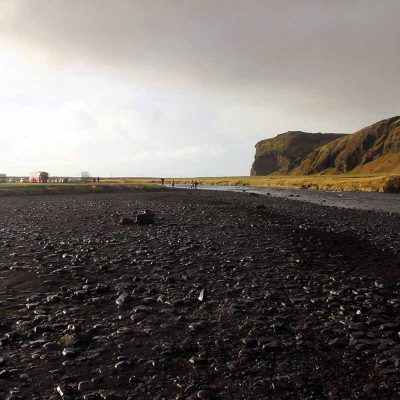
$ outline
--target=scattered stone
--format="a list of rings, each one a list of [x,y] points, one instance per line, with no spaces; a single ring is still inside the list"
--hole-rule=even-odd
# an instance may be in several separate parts
[[[189,329],[193,332],[198,332],[204,330],[208,325],[206,321],[204,320],[200,320],[200,321],[192,323],[189,325]]]
[[[68,386],[61,384],[57,386],[56,390],[61,397],[64,397],[70,393],[70,388]]]
[[[88,381],[82,381],[78,383],[78,390],[84,392],[93,390],[94,386],[92,382]]]
[[[125,304],[129,302],[130,297],[128,293],[127,292],[123,292],[116,300],[116,304],[120,307],[121,307]]]
[[[394,398],[400,391],[398,376],[400,365],[400,286],[397,275],[400,262],[399,217],[288,201],[275,197],[254,199],[241,193],[198,191],[190,197],[182,190],[173,191],[63,196],[32,196],[1,199],[2,207],[0,226],[0,346],[0,399],[87,399],[252,398],[307,399]],[[109,221],[120,221],[122,216],[149,207],[156,211],[160,222],[149,229],[120,229]]]
[[[211,392],[207,390],[201,390],[196,393],[198,394],[196,394],[199,399],[212,399],[212,392]]]
[[[154,224],[155,221],[154,216],[152,212],[148,210],[147,210],[142,213],[140,213],[136,216],[136,220],[137,224],[141,225],[145,225]]]
[[[131,366],[131,363],[129,361],[123,360],[125,361],[120,361],[114,365],[114,367],[117,371],[121,371],[125,370]]]
[[[119,224],[122,225],[133,225],[137,222],[135,220],[131,218],[124,217],[120,219]]]
[[[200,291],[199,297],[198,295],[198,300],[201,302],[206,302],[207,300],[207,290],[208,289],[204,288]]]
[[[134,323],[138,323],[142,321],[147,318],[147,313],[139,312],[140,313],[136,313],[131,316],[131,319]]]
[[[342,348],[347,346],[348,344],[348,343],[345,339],[341,338],[336,338],[328,342],[328,344],[330,347],[337,348]]]
[[[280,349],[281,347],[280,343],[279,342],[274,340],[274,341],[269,342],[262,345],[262,349],[268,351],[276,351]]]
[[[73,348],[64,348],[62,352],[62,355],[67,358],[72,358],[76,356],[77,354],[77,350]]]

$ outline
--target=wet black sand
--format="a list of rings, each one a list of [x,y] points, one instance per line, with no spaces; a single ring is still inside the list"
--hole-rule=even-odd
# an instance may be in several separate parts
[[[343,209],[244,193],[174,190],[169,192],[29,197],[0,199],[0,398],[67,399],[208,399],[390,399],[400,397],[400,354],[399,217],[383,213]],[[129,217],[144,209],[153,210],[157,223],[147,226],[118,224],[122,217]],[[204,287],[206,292],[202,302],[197,298]]]
[[[364,210],[383,211],[383,212],[400,213],[400,194],[396,193],[362,192],[342,191],[303,189],[277,188],[265,188],[246,186],[247,187],[233,186],[206,186],[200,185],[198,189],[238,192],[256,193],[258,194],[309,202],[322,205]],[[177,185],[176,187],[185,188],[189,185]]]

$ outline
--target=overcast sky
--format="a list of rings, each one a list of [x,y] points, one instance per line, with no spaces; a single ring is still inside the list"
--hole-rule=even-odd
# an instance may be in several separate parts
[[[46,170],[52,175],[78,175],[82,169],[101,176],[203,176],[248,175],[254,155],[254,146],[257,141],[290,130],[318,132],[351,132],[378,120],[400,114],[400,0],[70,0],[0,0],[0,139],[1,151],[0,172],[24,176],[33,170]]]

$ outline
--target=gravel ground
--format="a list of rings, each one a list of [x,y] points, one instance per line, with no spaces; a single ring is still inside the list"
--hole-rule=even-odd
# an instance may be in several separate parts
[[[1,199],[0,234],[0,399],[275,399],[400,399],[400,301],[399,266],[400,217],[382,213],[326,207],[284,199],[240,193],[174,190],[165,192],[140,192],[121,194],[42,196]],[[150,225],[121,225],[139,212],[147,209],[155,214],[155,223]]]
[[[299,189],[281,188],[265,188],[246,186],[247,187],[229,186],[206,186],[200,185],[199,189],[240,192],[254,193],[279,197],[289,198],[293,200],[304,201],[327,206],[334,206],[344,208],[359,209],[371,211],[380,211],[400,214],[400,195],[396,193],[360,192],[348,191],[341,192],[328,190]],[[176,185],[181,188],[185,185]]]

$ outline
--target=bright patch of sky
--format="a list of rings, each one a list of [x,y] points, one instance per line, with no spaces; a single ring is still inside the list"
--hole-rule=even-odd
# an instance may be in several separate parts
[[[3,89],[0,99],[0,135],[3,149],[8,149],[2,154],[1,167],[11,174],[26,175],[32,170],[41,169],[51,171],[52,175],[79,174],[83,168],[96,175],[131,176],[187,176],[199,174],[208,175],[218,172],[224,174],[246,173],[252,156],[254,138],[250,144],[240,136],[240,130],[234,127],[229,132],[229,111],[224,115],[225,106],[212,103],[205,97],[194,94],[147,88],[128,79],[122,80],[117,76],[95,73],[91,71],[60,71],[56,68],[27,63],[3,50],[0,54],[0,85]],[[242,157],[247,159],[241,165],[236,162]],[[221,160],[231,160],[231,162],[220,164]],[[231,153],[235,153],[237,158],[232,160]],[[216,164],[209,165],[210,160]],[[214,167],[219,164],[217,172]]]
[[[248,175],[256,142],[289,130],[333,132],[351,132],[376,121],[399,113],[400,58],[398,50],[399,26],[397,22],[398,1],[340,1],[329,3],[314,0],[294,1],[188,1],[180,3],[168,0],[125,0],[118,2],[107,0],[68,1],[54,0],[15,0],[0,2],[0,141],[2,148],[0,171],[12,175],[25,175],[34,170],[46,170],[53,176],[78,175],[85,169],[97,176],[203,176]]]

